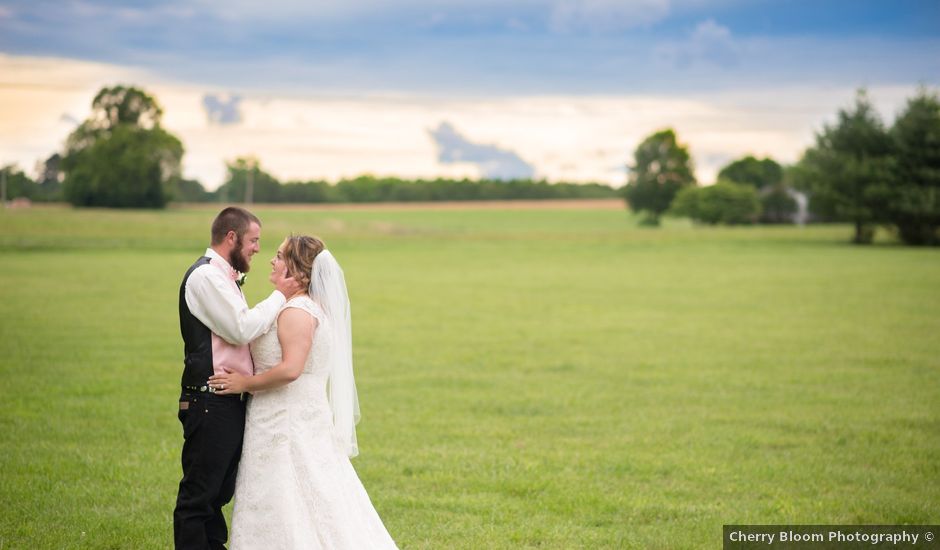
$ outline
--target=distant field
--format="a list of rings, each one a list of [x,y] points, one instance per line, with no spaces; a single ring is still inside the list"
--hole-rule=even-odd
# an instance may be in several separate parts
[[[848,226],[699,228],[671,219],[660,229],[641,229],[620,205],[593,208],[515,204],[255,209],[264,222],[262,248],[245,288],[252,304],[268,293],[267,261],[285,233],[322,235],[346,271],[354,312],[355,364],[363,417],[358,430],[361,453],[353,462],[391,534],[402,548],[719,548],[723,523],[940,523],[940,250],[905,248],[883,233],[873,247],[851,246]],[[0,548],[170,548],[171,516],[179,475],[180,430],[175,414],[182,355],[176,310],[179,279],[205,248],[214,205],[155,212],[77,211],[62,207],[0,210],[0,500]]]

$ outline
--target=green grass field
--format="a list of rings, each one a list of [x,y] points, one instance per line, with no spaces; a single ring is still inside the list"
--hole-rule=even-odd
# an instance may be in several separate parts
[[[245,287],[251,304],[269,293],[267,262],[285,233],[320,234],[345,268],[353,305],[356,373],[363,417],[358,431],[361,455],[353,462],[390,532],[402,548],[720,548],[723,523],[939,523],[940,510],[940,250],[899,247],[887,234],[870,248],[849,245],[850,227],[695,228],[676,220],[659,229],[639,229],[625,210],[283,210],[258,207],[264,226],[261,252]],[[170,548],[182,436],[176,413],[182,350],[176,313],[179,278],[205,247],[214,208],[135,212],[34,208],[0,213],[0,548]]]

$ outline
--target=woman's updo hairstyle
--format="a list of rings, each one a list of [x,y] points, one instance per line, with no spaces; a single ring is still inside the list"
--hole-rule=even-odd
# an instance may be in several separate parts
[[[303,235],[290,235],[285,241],[282,257],[285,263],[289,276],[300,282],[305,289],[309,287],[313,263],[317,255],[324,250],[325,246],[319,238]]]

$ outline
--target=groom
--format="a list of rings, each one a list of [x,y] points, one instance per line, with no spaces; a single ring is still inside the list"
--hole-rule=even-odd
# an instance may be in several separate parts
[[[270,328],[286,298],[299,290],[302,286],[284,273],[274,275],[276,291],[250,310],[240,289],[241,276],[249,271],[251,259],[260,249],[261,221],[248,211],[237,207],[227,207],[216,216],[211,229],[211,246],[186,272],[179,290],[179,316],[185,356],[178,416],[183,426],[182,476],[174,516],[174,536],[176,549],[223,550],[228,535],[222,508],[233,497],[237,468],[241,452],[245,419],[244,395],[216,395],[207,380],[213,374],[227,369],[249,376],[253,374],[253,364],[247,344]]]

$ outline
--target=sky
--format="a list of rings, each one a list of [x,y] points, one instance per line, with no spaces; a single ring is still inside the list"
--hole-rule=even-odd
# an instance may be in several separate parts
[[[101,86],[133,84],[153,94],[164,108],[164,125],[185,144],[184,174],[213,189],[225,180],[225,163],[241,155],[257,156],[263,168],[282,180],[337,179],[366,173],[407,177],[526,177],[623,185],[634,148],[650,133],[672,126],[692,153],[699,181],[710,184],[723,164],[748,153],[793,163],[839,108],[850,106],[856,89],[865,86],[887,125],[921,85],[940,85],[940,1],[601,0],[350,0],[346,2],[143,0],[0,1],[0,164],[14,163],[31,173],[36,163],[61,149],[67,135],[89,114],[91,100]]]

